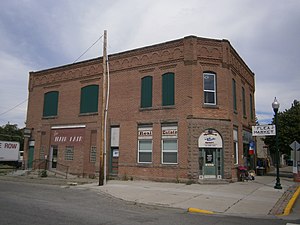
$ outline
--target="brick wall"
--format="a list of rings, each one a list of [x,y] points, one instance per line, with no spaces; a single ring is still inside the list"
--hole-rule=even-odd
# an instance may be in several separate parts
[[[207,128],[213,128],[221,134],[224,142],[224,178],[230,179],[232,175],[233,160],[232,155],[232,132],[233,126],[238,127],[240,140],[239,144],[242,149],[242,129],[250,129],[254,121],[250,119],[249,98],[250,92],[254,97],[254,75],[227,40],[206,39],[190,36],[185,38],[156,45],[116,54],[109,56],[110,70],[110,98],[108,116],[109,125],[120,125],[120,136],[119,177],[123,176],[147,179],[195,179],[199,175],[198,156],[199,150],[196,144],[200,134]],[[80,174],[89,174],[96,173],[99,167],[100,131],[100,113],[84,116],[79,114],[80,106],[80,91],[82,87],[93,84],[99,84],[99,112],[101,112],[102,85],[102,58],[90,60],[41,71],[30,73],[29,82],[29,96],[27,118],[27,127],[34,128],[32,138],[36,140],[35,149],[39,149],[42,144],[40,132],[44,132],[48,136],[45,140],[50,140],[51,126],[62,125],[82,124],[86,125],[86,141],[81,151],[81,156],[76,157],[69,171]],[[163,123],[178,123],[178,164],[170,166],[161,165],[161,127]],[[137,132],[138,124],[153,124],[153,161],[151,165],[138,165],[137,160]],[[217,93],[217,105],[212,108],[203,104],[203,75],[205,71],[216,73]],[[162,75],[169,72],[175,73],[175,105],[170,107],[162,107]],[[58,114],[55,118],[42,119],[44,94],[50,91],[59,91]],[[153,90],[152,107],[148,109],[140,109],[141,83],[141,78],[149,75],[153,77]],[[89,163],[89,151],[92,144],[91,135],[92,130],[97,130],[97,161],[94,165]],[[234,113],[232,98],[232,78],[236,79],[237,89],[237,102],[238,110]],[[241,88],[244,87],[246,94],[246,116],[242,116]],[[49,141],[45,145],[48,152],[51,144]]]

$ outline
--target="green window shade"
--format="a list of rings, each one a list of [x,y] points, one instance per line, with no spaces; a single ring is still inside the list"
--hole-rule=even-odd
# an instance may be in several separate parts
[[[97,85],[88,85],[90,86],[83,87],[81,90],[81,94],[80,109],[80,113],[89,113],[98,112],[98,100],[99,86]]]
[[[254,119],[253,112],[253,101],[252,94],[250,94],[250,116],[252,121]]]
[[[57,116],[58,108],[58,100],[59,92],[55,91],[53,91],[44,94],[44,102],[43,117],[56,116]]]
[[[233,109],[236,110],[237,110],[237,106],[236,95],[236,83],[234,79],[232,79],[232,86],[233,100]]]
[[[141,108],[153,107],[152,106],[152,78],[151,76],[147,76],[143,78],[142,77],[141,92]]]
[[[245,94],[245,90],[242,86],[242,99],[243,111],[243,115],[245,118],[246,114],[246,103]]]
[[[163,106],[174,105],[174,92],[175,94],[174,85],[174,79],[175,75],[172,73],[167,73],[162,76],[162,104]]]

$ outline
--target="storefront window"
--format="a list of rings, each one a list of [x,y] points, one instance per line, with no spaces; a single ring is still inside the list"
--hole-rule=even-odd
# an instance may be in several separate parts
[[[163,126],[162,129],[162,163],[165,164],[177,164],[178,162],[178,147],[177,130],[177,126]]]
[[[138,163],[152,163],[152,126],[140,126],[138,129]]]
[[[233,143],[234,159],[234,164],[237,165],[239,163],[238,158],[238,130],[234,129],[233,132]]]

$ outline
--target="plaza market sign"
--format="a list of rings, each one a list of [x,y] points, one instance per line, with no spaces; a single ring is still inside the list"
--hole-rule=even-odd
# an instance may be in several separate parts
[[[275,125],[259,125],[257,126],[252,126],[252,136],[275,136],[276,134],[276,129]]]

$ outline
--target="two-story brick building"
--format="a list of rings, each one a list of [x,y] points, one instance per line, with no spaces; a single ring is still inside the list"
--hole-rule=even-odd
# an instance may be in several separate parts
[[[254,74],[249,68],[227,40],[218,40],[189,36],[184,38],[120,53],[109,55],[110,87],[110,95],[108,113],[108,132],[107,173],[121,177],[162,180],[213,179],[236,180],[236,166],[244,163],[251,137],[251,127],[255,122],[254,93],[255,89]],[[69,166],[69,172],[83,176],[97,174],[99,170],[99,154],[101,134],[100,125],[102,90],[102,57],[85,61],[30,73],[29,80],[29,95],[26,127],[32,129],[32,134],[25,147],[28,167],[32,167],[32,160],[46,158],[50,160],[48,167],[59,170],[64,166]]]

